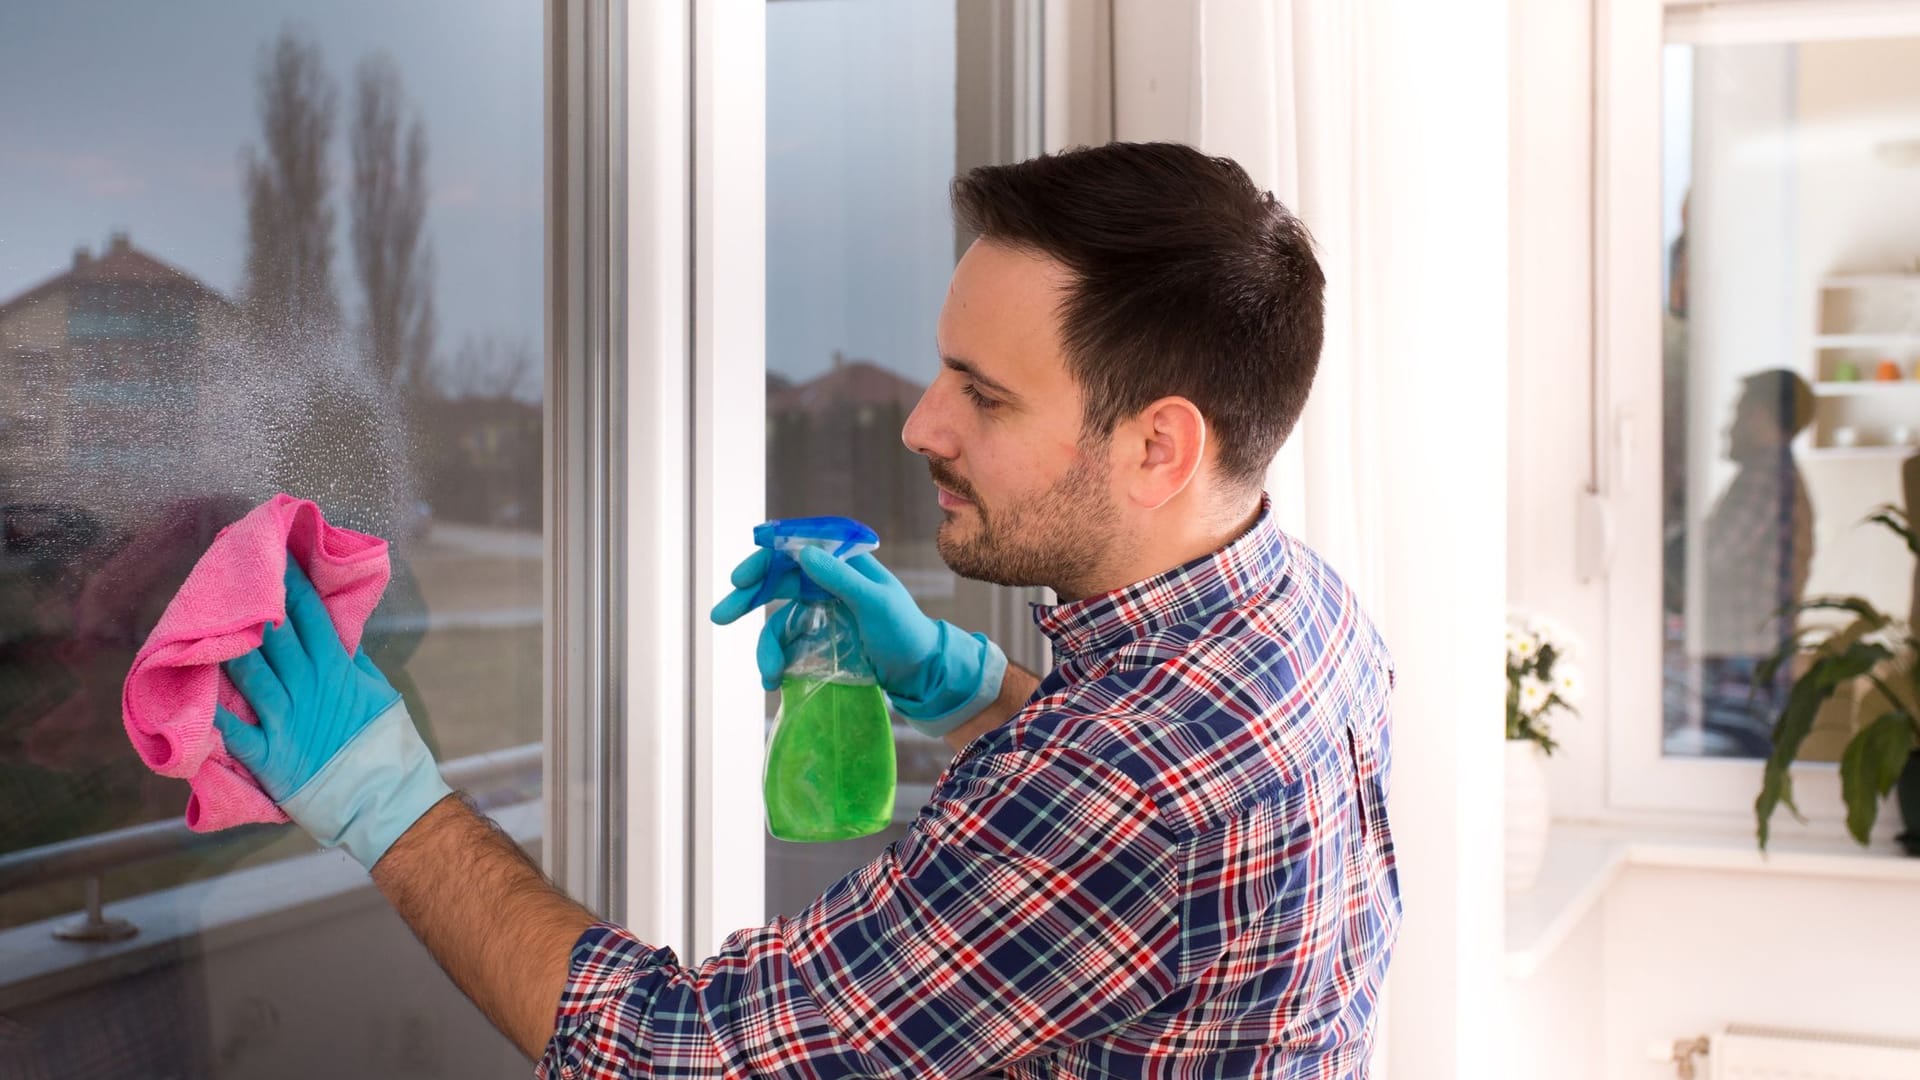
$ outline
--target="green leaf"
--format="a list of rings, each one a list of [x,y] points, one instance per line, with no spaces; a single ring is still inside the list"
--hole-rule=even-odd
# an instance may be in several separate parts
[[[1890,684],[1874,672],[1869,672],[1867,676],[1879,694],[1886,697],[1886,708],[1909,717],[1915,715],[1916,701],[1911,692],[1911,680],[1900,680],[1898,685]],[[1901,694],[1902,688],[1906,688],[1909,693]],[[1862,707],[1861,712],[1871,712]]]
[[[1920,539],[1912,528],[1910,520],[1903,508],[1893,504],[1886,504],[1864,519],[1862,523],[1875,523],[1883,525],[1900,536],[1912,553],[1920,558]]]
[[[1772,731],[1773,751],[1765,765],[1762,789],[1755,802],[1759,846],[1764,850],[1768,842],[1770,818],[1779,805],[1784,804],[1799,818],[1799,812],[1793,801],[1790,768],[1802,743],[1810,732],[1819,709],[1841,685],[1864,674],[1893,655],[1889,650],[1876,643],[1855,642],[1839,655],[1819,657],[1791,687],[1786,704]]]
[[[1891,622],[1891,618],[1874,607],[1870,602],[1858,596],[1845,596],[1825,595],[1786,605],[1776,613],[1783,616],[1819,611],[1846,611],[1872,623],[1875,630]]]
[[[1800,651],[1804,639],[1814,634],[1826,632],[1826,627],[1806,627],[1797,629],[1783,641],[1773,653],[1762,658],[1757,663],[1753,681],[1756,686],[1771,684],[1781,666]]]
[[[1847,821],[1849,831],[1862,846],[1868,843],[1880,800],[1891,790],[1914,747],[1912,722],[1904,713],[1887,712],[1854,736],[1844,751],[1840,765],[1843,798],[1848,808]]]
[[[1833,633],[1829,639],[1822,643],[1822,647],[1832,652],[1840,651],[1835,646],[1843,647],[1884,629],[1890,624],[1890,619],[1876,612],[1873,617],[1860,617],[1848,623]]]
[[[1825,596],[1786,606],[1779,614],[1784,617],[1814,611],[1846,611],[1855,614],[1856,618],[1837,630],[1828,625],[1798,627],[1782,641],[1772,654],[1764,657],[1757,663],[1754,680],[1756,686],[1770,684],[1783,665],[1800,651],[1837,655],[1858,640],[1891,624],[1891,618],[1860,597]],[[1809,640],[1818,635],[1825,635],[1818,641]]]

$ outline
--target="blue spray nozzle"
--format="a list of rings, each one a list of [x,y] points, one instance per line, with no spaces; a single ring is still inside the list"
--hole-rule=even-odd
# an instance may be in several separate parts
[[[877,549],[880,540],[874,530],[859,521],[847,517],[823,516],[768,521],[754,528],[754,543],[772,551],[772,557],[753,604],[758,606],[770,600],[783,574],[790,570],[798,576],[800,600],[823,601],[832,596],[798,569],[797,552],[804,547],[820,548],[842,560]]]

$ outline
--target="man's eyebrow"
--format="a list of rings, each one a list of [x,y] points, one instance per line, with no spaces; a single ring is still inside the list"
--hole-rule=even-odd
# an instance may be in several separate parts
[[[982,373],[977,367],[964,359],[942,355],[942,361],[946,367],[967,376],[975,383],[1008,399],[1018,399],[1019,395],[1003,384]]]

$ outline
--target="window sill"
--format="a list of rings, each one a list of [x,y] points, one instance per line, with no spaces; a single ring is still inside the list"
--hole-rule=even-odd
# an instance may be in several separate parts
[[[76,943],[54,938],[52,930],[74,918],[68,915],[0,931],[0,1012],[67,994],[202,953],[276,933],[297,933],[317,918],[383,903],[366,872],[341,851],[304,855],[136,897],[108,901],[106,914],[131,920],[140,930],[135,937],[112,943]],[[525,844],[538,840],[541,827],[541,803],[534,801],[493,809],[488,812],[515,840]]]
[[[1530,893],[1507,896],[1505,935],[1507,973],[1512,980],[1523,980],[1538,972],[1628,867],[1690,870],[1848,881],[1871,881],[1920,884],[1920,858],[1909,857],[1888,843],[1862,849],[1846,838],[1777,838],[1766,853],[1758,851],[1751,831],[1731,832],[1672,831],[1556,822],[1540,878]]]

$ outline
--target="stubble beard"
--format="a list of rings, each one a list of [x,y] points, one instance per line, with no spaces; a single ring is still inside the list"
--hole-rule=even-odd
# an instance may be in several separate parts
[[[1080,583],[1097,579],[1117,538],[1118,514],[1108,491],[1106,471],[1083,455],[1049,488],[1037,495],[988,507],[970,487],[934,463],[931,467],[936,484],[969,501],[969,505],[948,510],[936,536],[936,549],[947,566],[960,577],[1011,587],[1050,586],[1065,594],[1084,595]]]

